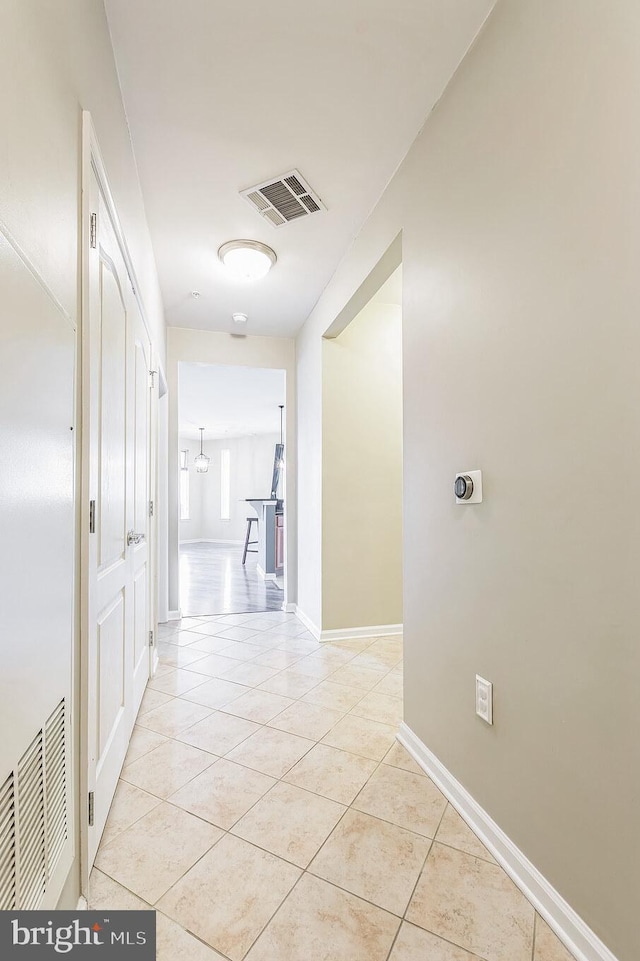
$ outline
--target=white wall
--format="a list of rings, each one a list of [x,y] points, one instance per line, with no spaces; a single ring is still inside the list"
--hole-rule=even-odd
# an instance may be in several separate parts
[[[179,452],[178,411],[179,363],[184,362],[278,369],[284,371],[286,376],[286,393],[284,434],[287,469],[287,484],[285,504],[285,568],[285,597],[287,603],[295,603],[297,587],[297,465],[295,341],[286,338],[243,336],[182,328],[168,328],[167,335],[168,350],[167,368],[170,397],[169,426],[169,550],[170,610],[179,610],[178,544],[179,540],[178,499]]]
[[[246,534],[246,518],[255,514],[245,500],[249,497],[269,497],[274,461],[275,446],[279,441],[279,433],[204,441],[203,449],[211,459],[208,472],[199,474],[193,466],[195,457],[200,451],[199,441],[183,437],[179,437],[179,450],[189,450],[190,520],[180,520],[179,531],[180,542],[187,540],[205,540],[243,542]],[[220,468],[220,457],[222,449],[228,449],[230,453],[230,520],[223,520],[220,516],[221,479]]]
[[[117,77],[102,0],[56,0],[55,5],[34,0],[3,0],[0,36],[0,72],[3,94],[0,100],[0,155],[3,161],[0,182],[0,217],[29,255],[71,317],[78,316],[78,237],[81,110],[90,110],[118,210],[131,253],[157,349],[164,356],[165,332],[160,292],[139,183]]]
[[[402,624],[402,314],[399,305],[371,301],[337,338],[323,340],[323,455],[322,628],[328,630]]]
[[[133,261],[159,359],[164,360],[164,324],[159,288],[139,184],[115,68],[102,0],[58,0],[54,3],[43,3],[38,0],[3,0],[0,35],[0,231],[11,234],[45,284],[75,324],[80,322],[79,233],[81,186],[81,126],[83,109],[90,110]],[[19,317],[5,309],[0,290],[0,322],[5,336],[11,337],[20,325]],[[62,903],[66,906],[76,905],[80,875],[75,865]]]
[[[640,566],[640,526],[634,500],[620,485],[640,472],[640,409],[638,398],[640,286],[640,57],[640,6],[636,1],[502,0],[308,320],[298,340],[301,456],[320,445],[321,338],[402,229],[405,452],[405,653],[405,720],[622,961],[640,957],[640,936],[636,918],[640,875],[638,701],[640,607],[635,573]],[[319,523],[317,464],[311,457],[300,474],[301,537],[315,531],[316,543],[300,551],[300,599],[306,610],[321,608],[315,559]],[[484,503],[475,507],[455,505],[451,489],[456,470],[484,470]],[[495,682],[495,724],[488,728],[474,715],[474,676],[477,671]]]
[[[314,325],[306,324],[296,342],[297,378],[298,440],[298,558],[297,603],[300,610],[319,632],[322,628],[322,392],[322,339]]]

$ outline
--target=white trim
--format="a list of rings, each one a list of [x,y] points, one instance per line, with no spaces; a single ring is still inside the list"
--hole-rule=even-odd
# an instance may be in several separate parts
[[[320,639],[321,631],[305,613],[301,610],[297,604],[291,606],[294,612],[298,618],[311,634],[318,640]]]
[[[283,602],[282,607],[282,612],[292,613],[296,613],[296,603],[289,603]]]
[[[167,615],[167,621],[161,623],[166,623],[170,621],[180,620],[182,618],[182,614],[180,609],[176,610],[168,610]]]
[[[256,567],[258,575],[264,580],[276,582],[278,576],[274,573],[266,573],[258,563]]]
[[[409,727],[403,722],[397,737],[399,741],[440,789],[518,887],[578,961],[618,961],[613,954],[490,816]]]
[[[185,544],[202,543],[208,543],[238,546],[242,546],[245,541],[242,540],[216,539],[208,538],[194,538],[190,539],[179,539],[179,545]]]
[[[77,911],[85,911],[89,910],[89,906],[87,900],[84,896],[80,896],[76,908]]]
[[[377,637],[397,635],[403,633],[403,624],[392,624],[390,625],[382,625],[330,630],[322,630],[319,636],[320,641],[330,641],[347,640],[356,638]]]

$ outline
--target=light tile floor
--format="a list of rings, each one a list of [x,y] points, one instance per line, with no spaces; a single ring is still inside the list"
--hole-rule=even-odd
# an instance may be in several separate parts
[[[394,738],[402,715],[402,641],[396,637],[362,639],[319,645],[292,614],[268,613],[185,619],[160,628],[160,668],[148,686],[91,879],[90,906],[96,910],[153,906],[158,912],[158,961],[478,961],[572,961],[569,954],[428,777]]]

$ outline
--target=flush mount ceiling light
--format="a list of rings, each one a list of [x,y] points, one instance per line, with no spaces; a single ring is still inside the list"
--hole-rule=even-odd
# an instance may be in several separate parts
[[[239,325],[243,325],[247,323],[248,319],[248,315],[244,313],[240,312],[234,312],[232,315],[232,319],[235,324]]]
[[[208,472],[210,459],[203,451],[203,436],[204,428],[199,428],[201,435],[200,453],[194,458],[194,464],[196,471],[201,473]]]
[[[276,262],[277,258],[275,252],[265,244],[249,240],[233,240],[222,245],[218,251],[218,257],[234,278],[247,281],[253,281],[263,278]]]

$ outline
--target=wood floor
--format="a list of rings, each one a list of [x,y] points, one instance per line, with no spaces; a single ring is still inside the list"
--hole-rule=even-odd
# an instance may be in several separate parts
[[[284,597],[283,592],[271,581],[265,581],[257,574],[255,554],[248,554],[245,567],[241,563],[242,547],[203,543],[194,543],[180,545],[180,595],[182,616],[243,613],[281,610]]]

